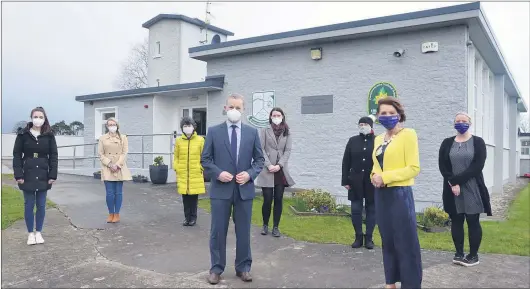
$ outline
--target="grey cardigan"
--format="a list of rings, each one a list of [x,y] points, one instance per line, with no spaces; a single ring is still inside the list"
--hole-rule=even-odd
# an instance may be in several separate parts
[[[270,173],[267,166],[274,165],[279,165],[282,167],[284,175],[288,185],[292,186],[295,184],[289,172],[288,165],[288,161],[291,153],[292,143],[292,137],[290,134],[287,136],[281,135],[277,141],[273,130],[269,125],[269,127],[261,129],[259,133],[261,145],[265,161],[263,169],[255,182],[256,186],[263,187],[274,187],[274,173]]]

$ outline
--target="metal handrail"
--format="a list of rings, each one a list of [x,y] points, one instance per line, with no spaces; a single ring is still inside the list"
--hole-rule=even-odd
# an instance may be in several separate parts
[[[172,133],[144,134],[125,134],[129,137],[141,137],[141,152],[128,152],[129,155],[141,155],[142,170],[145,166],[145,160],[144,155],[168,155],[171,160],[173,155],[174,140],[182,135],[175,131]],[[97,167],[96,166],[96,159],[100,159],[97,153],[97,149],[98,142],[93,143],[77,144],[70,145],[66,145],[58,146],[58,149],[63,148],[73,148],[73,156],[70,158],[61,158],[61,160],[72,160],[72,165],[74,170],[76,167],[76,160],[80,160],[93,159],[93,168]],[[155,136],[170,136],[169,143],[169,152],[144,152],[144,137],[153,137]],[[82,147],[89,146],[93,146],[93,156],[76,157],[76,148],[81,146]],[[169,161],[169,168],[172,168],[172,162],[173,161]]]

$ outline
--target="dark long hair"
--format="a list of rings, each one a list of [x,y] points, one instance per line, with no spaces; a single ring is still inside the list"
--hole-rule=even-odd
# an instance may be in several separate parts
[[[30,114],[30,118],[33,119],[33,116],[34,112],[42,112],[44,116],[44,122],[42,126],[41,125],[40,133],[42,134],[46,133],[50,133],[52,130],[46,113],[43,107],[37,107],[33,109],[32,110]],[[30,121],[27,126],[27,129],[30,129],[33,125],[32,121],[31,123]]]
[[[285,114],[282,109],[278,107],[275,107],[271,109],[269,116],[269,124],[273,125],[272,119],[272,115],[274,111],[280,112],[282,116],[282,124],[281,122],[278,126],[280,130],[281,129],[284,130],[283,134],[284,136],[288,136],[289,134],[289,127],[286,122],[286,118]]]

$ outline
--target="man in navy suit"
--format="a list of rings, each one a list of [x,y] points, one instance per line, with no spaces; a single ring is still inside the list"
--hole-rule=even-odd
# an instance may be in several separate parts
[[[264,158],[257,129],[241,123],[241,116],[244,109],[244,100],[242,96],[237,94],[231,94],[226,101],[225,110],[227,114],[228,120],[218,125],[209,128],[207,134],[201,159],[201,163],[211,180],[209,191],[211,203],[211,222],[210,243],[211,265],[210,274],[207,281],[211,284],[217,284],[220,280],[220,276],[224,271],[226,264],[226,240],[230,216],[233,208],[233,219],[235,224],[236,238],[236,252],[235,267],[237,276],[246,282],[252,282],[250,271],[252,261],[250,243],[250,237],[252,210],[252,203],[255,196],[255,190],[254,181],[262,170],[264,163]]]

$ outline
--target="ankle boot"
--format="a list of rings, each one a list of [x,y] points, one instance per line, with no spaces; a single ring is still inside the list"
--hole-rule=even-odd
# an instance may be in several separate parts
[[[373,249],[374,247],[374,243],[372,237],[372,235],[364,235],[364,244],[366,249]]]
[[[114,218],[114,214],[109,214],[109,215],[106,222],[108,223],[112,223]]]
[[[356,234],[355,236],[355,240],[351,246],[353,248],[359,248],[363,246],[363,234]]]
[[[120,216],[118,212],[116,215],[115,213],[112,221],[112,223],[116,223],[120,222]]]

